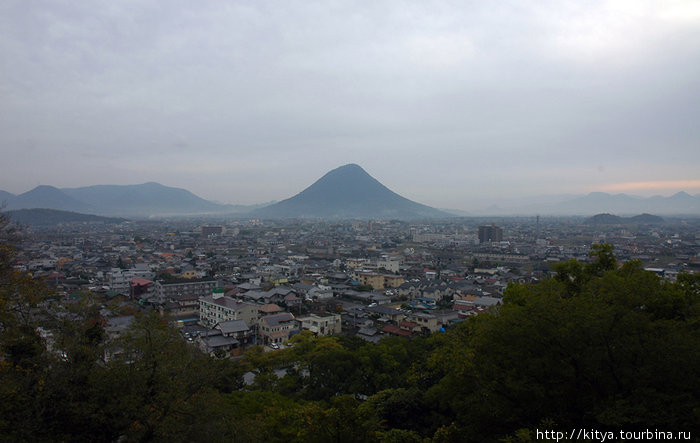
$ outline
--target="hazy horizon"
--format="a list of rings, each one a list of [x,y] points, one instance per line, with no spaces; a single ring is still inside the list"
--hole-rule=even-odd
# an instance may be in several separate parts
[[[542,205],[553,204],[564,202],[591,194],[592,193],[569,194],[554,194],[532,195],[519,198],[509,197],[482,199],[472,199],[469,207],[441,207],[432,205],[429,203],[419,202],[438,209],[465,211],[476,211],[475,213],[479,214],[491,207],[497,207],[506,211],[511,209],[515,211],[525,208],[529,205]],[[228,205],[246,205],[251,206],[264,205],[281,201],[291,197],[304,190],[305,188],[297,190],[291,194],[281,198],[263,202],[256,202],[243,204],[238,202],[224,202],[209,198],[205,195],[202,195],[192,192],[199,197],[216,203]],[[700,194],[693,194],[681,189],[681,190],[665,193],[649,193],[648,195],[625,192],[605,192],[610,195],[626,195],[630,197],[642,199],[655,196],[668,197],[677,194],[681,192],[685,192],[693,196],[700,196]],[[83,186],[85,187],[96,186],[113,186],[116,184],[110,183],[101,183]],[[164,186],[189,190],[181,186],[158,183]],[[123,184],[127,186],[141,185],[149,182],[142,183]],[[56,187],[59,189],[72,189],[68,187]],[[401,195],[400,190],[392,190]],[[54,186],[48,183],[42,185]],[[8,191],[5,189],[0,189],[0,191]],[[25,192],[30,191],[35,188],[24,191]],[[602,191],[591,191],[594,192],[604,192]],[[18,195],[22,193],[12,193]]]
[[[502,2],[439,3],[374,2],[368,5],[342,1],[326,4],[257,2],[252,4],[214,0],[195,4],[163,2],[54,2],[42,5],[16,1],[4,2],[0,16],[0,53],[5,64],[0,73],[0,147],[0,189],[19,195],[41,184],[65,188],[112,184],[138,184],[152,181],[190,191],[207,200],[246,205],[283,200],[303,190],[327,172],[347,163],[356,163],[390,189],[411,200],[439,208],[469,210],[470,205],[564,194],[583,195],[596,191],[644,196],[700,193],[700,3],[689,1]]]

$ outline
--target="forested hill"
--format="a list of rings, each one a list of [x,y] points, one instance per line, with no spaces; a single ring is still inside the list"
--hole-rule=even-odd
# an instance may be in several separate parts
[[[586,220],[586,223],[591,224],[654,224],[663,223],[664,219],[658,216],[647,214],[642,214],[630,217],[622,217],[606,213],[598,214]]]
[[[619,267],[608,246],[595,246],[596,261],[586,265],[573,261],[559,264],[557,277],[535,285],[509,285],[501,308],[473,317],[448,332],[411,340],[390,337],[374,345],[355,338],[296,336],[294,348],[267,353],[253,347],[239,361],[211,359],[186,343],[166,320],[154,314],[138,314],[118,341],[108,342],[97,304],[87,294],[80,301],[42,313],[32,307],[46,306],[45,289],[11,267],[11,251],[0,247],[0,342],[2,353],[0,364],[0,433],[5,441],[90,441],[383,442],[443,442],[536,441],[535,430],[587,429],[697,431],[700,385],[700,277],[682,274],[674,284],[662,280],[633,261]],[[243,384],[243,373],[256,374],[252,386]]]

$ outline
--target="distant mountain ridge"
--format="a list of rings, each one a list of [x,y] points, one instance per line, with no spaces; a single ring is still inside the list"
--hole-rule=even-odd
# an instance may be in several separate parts
[[[311,185],[293,197],[254,211],[251,215],[261,218],[324,218],[351,219],[355,218],[396,219],[451,217],[450,214],[410,200],[390,190],[370,175],[357,164],[348,164],[330,171]]]
[[[611,213],[628,216],[645,213],[649,214],[670,215],[700,215],[700,196],[692,196],[682,191],[668,197],[659,196],[647,197],[640,197],[623,194],[609,194],[601,192],[593,192],[587,195],[565,200],[557,203],[543,204],[534,204],[518,207],[500,208],[496,206],[492,206],[487,209],[475,212],[486,215],[532,215],[575,216],[589,216],[602,213]]]
[[[585,211],[597,213],[606,212],[627,215],[643,213],[678,214],[695,214],[700,213],[700,199],[683,192],[679,192],[669,197],[656,196],[647,198],[637,198],[624,194],[610,194],[599,192],[594,192],[586,196],[557,205],[557,209],[566,210],[572,213],[579,210],[578,214],[585,215],[580,211]]]
[[[681,191],[669,197],[655,196],[646,198],[621,194],[594,192],[584,196],[558,196],[557,202],[552,195],[549,201],[540,197],[538,202],[517,204],[514,198],[502,208],[492,204],[487,208],[470,207],[468,211],[440,210],[411,201],[390,190],[368,174],[358,165],[351,164],[333,170],[297,195],[281,202],[256,205],[226,205],[203,199],[185,189],[170,187],[152,182],[136,185],[100,185],[64,189],[43,185],[18,195],[0,190],[0,210],[10,210],[43,208],[106,216],[139,217],[181,215],[223,215],[242,216],[249,215],[262,218],[421,218],[459,216],[503,216],[516,215],[589,216],[602,213],[610,213],[626,216],[645,213],[661,215],[700,215],[700,195],[693,196]]]
[[[74,198],[68,195],[56,187],[44,185],[40,185],[33,189],[8,200],[8,209],[27,209],[42,208],[53,209],[83,213],[92,210],[89,205]]]
[[[642,214],[630,217],[622,217],[606,213],[598,214],[585,221],[589,224],[626,224],[630,223],[641,224],[648,224],[663,223],[664,219],[655,215],[647,214]]]
[[[214,213],[230,213],[241,212],[240,206],[221,205],[201,198],[184,189],[169,187],[153,182],[137,185],[100,185],[76,188],[59,189],[51,186],[40,186],[17,196],[5,192],[6,210],[33,209],[39,208],[106,216],[130,216],[145,217],[153,215],[180,215]]]
[[[222,212],[227,206],[214,203],[199,197],[184,189],[179,188],[167,187],[157,183],[150,182],[139,185],[100,185],[78,188],[70,188],[61,190],[68,195],[91,206],[99,214],[117,215],[122,213],[143,215],[152,214],[164,214]]]

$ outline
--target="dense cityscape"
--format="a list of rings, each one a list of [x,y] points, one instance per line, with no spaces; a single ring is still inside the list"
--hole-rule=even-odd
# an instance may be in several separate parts
[[[678,219],[632,224],[597,224],[594,218],[533,218],[463,219],[417,223],[401,221],[292,221],[166,219],[154,221],[128,221],[116,224],[94,223],[70,223],[49,227],[36,227],[26,230],[18,267],[48,282],[64,299],[77,299],[88,293],[102,300],[108,331],[117,334],[129,325],[133,315],[119,315],[126,310],[156,311],[174,321],[188,341],[211,355],[240,356],[250,345],[265,345],[268,350],[286,346],[294,335],[305,329],[320,335],[345,334],[375,342],[387,335],[407,337],[435,333],[500,303],[509,282],[532,283],[551,277],[553,264],[573,259],[586,264],[592,244],[611,243],[618,261],[641,260],[645,268],[672,282],[680,272],[696,272],[699,266],[698,219]]]

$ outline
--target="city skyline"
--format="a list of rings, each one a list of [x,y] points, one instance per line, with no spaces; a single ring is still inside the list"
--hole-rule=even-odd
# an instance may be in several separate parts
[[[473,3],[464,5],[387,2],[359,6],[348,2],[314,5],[303,2],[240,4],[214,1],[195,5],[152,2],[31,5],[20,2],[7,2],[0,17],[0,52],[6,65],[0,74],[0,142],[2,153],[0,189],[19,195],[41,184],[67,188],[106,184],[135,184],[153,181],[187,189],[205,199],[232,204],[255,204],[292,197],[333,168],[356,162],[392,190],[412,200],[435,207],[467,210],[480,199],[503,200],[559,194],[583,195],[595,191],[645,196],[700,193],[700,127],[700,6],[687,0],[643,4],[627,1],[596,2],[580,5],[574,2]]]

